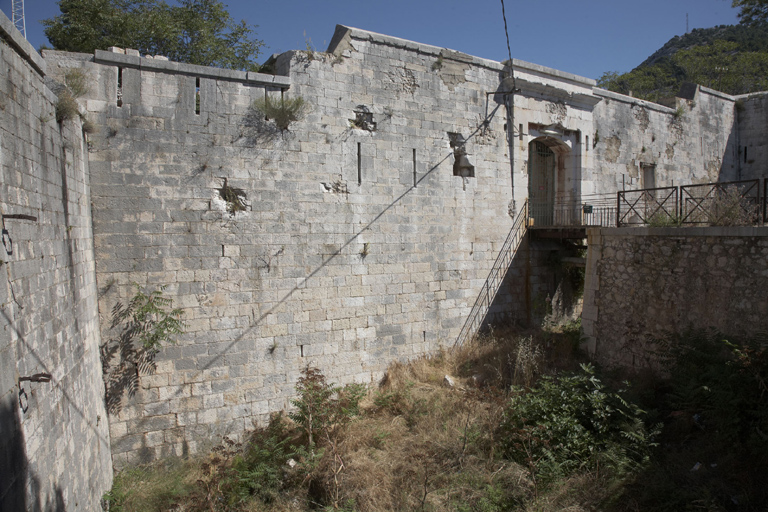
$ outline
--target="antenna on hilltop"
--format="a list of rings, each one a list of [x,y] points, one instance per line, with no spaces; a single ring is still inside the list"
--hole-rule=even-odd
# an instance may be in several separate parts
[[[15,26],[21,33],[26,40],[26,34],[24,12],[24,0],[12,0],[12,21]]]
[[[689,33],[689,15],[690,14],[686,13],[686,34]]]

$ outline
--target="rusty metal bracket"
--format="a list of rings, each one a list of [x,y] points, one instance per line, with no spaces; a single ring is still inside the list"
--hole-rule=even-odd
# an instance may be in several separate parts
[[[2,243],[8,256],[13,254],[13,241],[8,230],[4,228],[2,230]]]
[[[19,382],[27,381],[32,382],[41,382],[45,383],[50,382],[51,378],[52,378],[51,374],[45,373],[38,373],[31,376],[23,377],[19,377]]]

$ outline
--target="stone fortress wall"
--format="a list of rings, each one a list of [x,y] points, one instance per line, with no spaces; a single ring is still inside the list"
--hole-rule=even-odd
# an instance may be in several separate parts
[[[3,231],[0,249],[0,466],[0,511],[47,510],[91,511],[100,509],[99,499],[113,482],[108,423],[99,358],[100,333],[97,304],[87,151],[79,120],[60,124],[55,121],[55,95],[45,84],[47,64],[4,16],[0,16],[0,211]],[[51,375],[49,383],[21,380],[42,373]]]
[[[93,87],[80,101],[84,116],[98,128],[94,134],[81,134],[79,121],[65,121],[60,128],[71,135],[72,161],[80,154],[82,224],[50,236],[83,237],[70,244],[74,261],[83,261],[80,300],[92,326],[98,309],[101,325],[77,346],[92,347],[109,337],[112,306],[130,299],[137,285],[164,289],[185,312],[186,334],[158,355],[156,372],[141,376],[139,389],[109,420],[112,459],[117,467],[166,455],[194,453],[226,436],[239,437],[252,425],[287,407],[302,367],[315,364],[334,382],[376,382],[392,360],[411,358],[453,343],[517,214],[528,196],[530,142],[541,142],[557,154],[556,195],[560,201],[589,202],[615,196],[617,190],[642,187],[643,165],[653,165],[656,186],[737,177],[742,170],[737,157],[751,128],[765,122],[757,111],[760,95],[743,101],[697,87],[670,108],[597,89],[593,80],[516,60],[509,66],[448,50],[339,26],[327,53],[289,52],[271,59],[275,75],[205,68],[115,51],[78,54],[44,51],[45,76],[62,83],[65,72],[80,69]],[[492,313],[523,319],[533,297],[553,286],[540,265],[517,258]],[[273,102],[301,96],[309,109],[283,133],[251,105],[267,96]],[[103,409],[98,363],[92,348],[88,398]],[[244,191],[246,210],[231,212],[221,193],[225,185]],[[4,188],[23,148],[6,148],[4,134],[2,162]],[[15,123],[41,120],[20,110],[6,111],[3,126],[16,135]],[[40,307],[60,308],[67,294],[49,294]],[[550,137],[543,131],[552,124],[562,129],[561,137]],[[525,258],[542,259],[547,251],[533,248]],[[42,200],[26,208],[42,219]],[[31,74],[5,81],[26,87]],[[98,428],[105,429],[104,415],[96,414]],[[19,350],[20,341],[13,341],[4,350]],[[17,393],[10,380],[2,393]],[[3,195],[3,211],[14,204]],[[55,99],[46,92],[49,110]],[[32,182],[21,183],[27,195]],[[54,120],[45,129],[59,130]]]

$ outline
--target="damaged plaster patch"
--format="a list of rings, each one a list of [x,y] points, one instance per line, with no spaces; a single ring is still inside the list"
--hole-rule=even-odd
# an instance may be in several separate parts
[[[547,113],[552,115],[552,123],[563,123],[567,116],[567,107],[563,101],[559,101],[557,102],[551,102],[547,103],[546,108]]]
[[[650,121],[649,115],[647,109],[643,106],[632,105],[633,114],[636,120],[639,122],[641,130],[644,131],[649,127]]]
[[[404,92],[413,95],[419,87],[419,85],[412,71],[408,69],[404,66],[403,68],[397,68],[393,71],[387,72],[386,74],[388,81],[387,86],[397,91],[398,97],[401,92]]]
[[[224,204],[224,208],[229,215],[233,217],[240,212],[245,212],[250,205],[246,203],[247,197],[247,193],[241,188],[229,186],[227,178],[223,178],[223,182],[222,186],[218,191],[219,193],[218,202],[215,197],[211,204],[217,209],[219,209],[222,201]]]
[[[618,159],[620,152],[621,140],[618,136],[614,135],[605,139],[605,152],[604,152],[606,161],[610,163],[616,163]]]
[[[336,193],[349,194],[348,190],[347,183],[341,180],[337,180],[329,183],[323,182],[321,183],[323,187],[325,192]]]
[[[451,56],[451,52],[448,50],[443,50],[440,54],[439,61],[440,65],[436,67],[438,75],[442,81],[450,91],[454,91],[456,86],[462,83],[466,82],[466,72],[469,68],[469,64],[446,58]]]
[[[373,119],[373,114],[367,106],[363,105],[359,105],[354,109],[355,119],[349,119],[350,125],[354,128],[365,130],[371,132],[375,131],[377,123]]]
[[[709,180],[713,182],[718,181],[719,176],[722,163],[718,160],[711,160],[706,164],[707,173],[709,177]]]
[[[667,158],[671,160],[674,158],[675,152],[674,146],[670,144],[666,144],[666,151],[665,151]]]

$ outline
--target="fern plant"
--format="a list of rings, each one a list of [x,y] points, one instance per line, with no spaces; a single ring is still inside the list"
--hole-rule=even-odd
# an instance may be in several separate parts
[[[162,346],[176,341],[176,336],[184,332],[183,311],[179,308],[174,308],[172,299],[164,295],[165,285],[146,294],[135,282],[136,293],[126,305],[119,301],[113,308],[111,328],[114,335],[101,348],[102,367],[105,381],[107,406],[110,412],[115,413],[120,410],[124,393],[133,396],[138,389],[139,372],[151,373],[155,370],[154,359]]]

